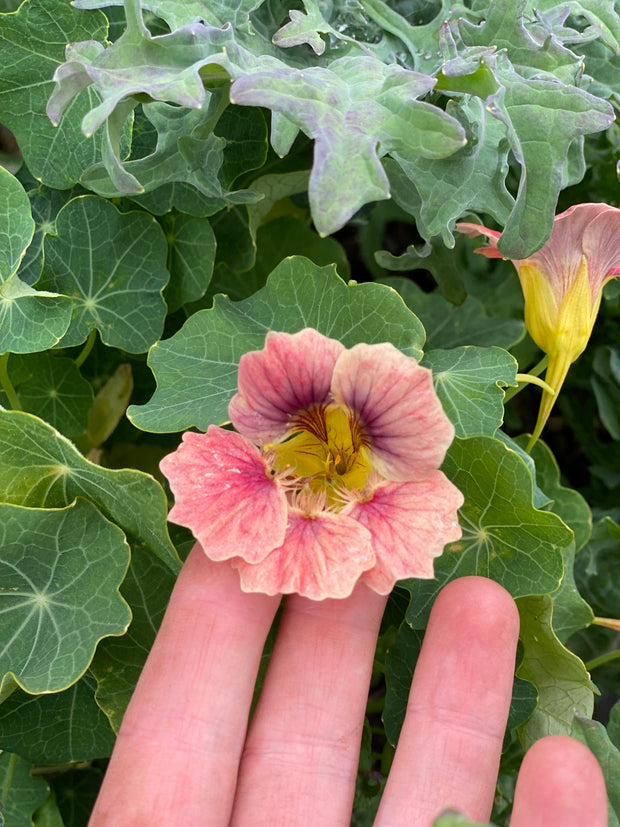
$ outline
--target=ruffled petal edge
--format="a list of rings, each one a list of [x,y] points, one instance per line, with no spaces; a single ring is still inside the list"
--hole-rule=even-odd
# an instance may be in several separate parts
[[[160,468],[168,479],[176,501],[168,516],[170,520],[191,530],[209,558],[216,561],[239,557],[251,562],[258,562],[283,542],[287,520],[287,505],[286,496],[277,479],[271,476],[266,462],[256,447],[238,434],[211,425],[206,434],[185,432],[181,445],[161,461]]]
[[[463,494],[439,471],[435,471],[425,482],[413,483],[385,483],[375,490],[371,500],[352,502],[344,511],[371,532],[373,547],[377,560],[376,565],[362,575],[362,582],[380,594],[388,594],[398,580],[409,578],[429,579],[434,577],[433,559],[441,555],[446,544],[458,540],[462,533],[458,521],[457,511],[463,503]]]
[[[370,532],[358,522],[343,514],[324,512],[312,517],[297,511],[291,511],[285,539],[282,545],[271,552],[262,562],[252,565],[242,560],[233,560],[232,565],[239,570],[242,591],[259,592],[269,595],[296,593],[307,598],[318,601],[328,598],[344,598],[349,596],[363,572],[375,565],[375,555],[371,546]]]

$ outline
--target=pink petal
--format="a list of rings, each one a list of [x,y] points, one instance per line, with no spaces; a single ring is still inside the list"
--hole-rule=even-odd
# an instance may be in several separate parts
[[[457,517],[457,510],[463,503],[463,494],[439,471],[435,471],[425,482],[400,484],[386,483],[377,488],[371,500],[366,502],[355,502],[345,508],[345,513],[370,530],[377,561],[375,567],[364,573],[360,579],[379,594],[389,594],[397,580],[413,577],[429,579],[433,577],[433,559],[441,554],[446,543],[458,540],[462,536]]]
[[[298,511],[292,510],[289,515],[289,522],[284,543],[259,564],[251,565],[241,560],[233,560],[232,565],[239,570],[242,590],[248,592],[260,592],[270,595],[282,593],[297,593],[312,600],[322,600],[326,598],[343,598],[349,596],[362,573],[374,565],[375,556],[371,548],[370,533],[356,521],[342,514],[323,512],[311,518]]]
[[[583,242],[583,253],[588,261],[588,273],[594,302],[598,297],[598,293],[606,279],[620,275],[620,209],[601,204],[602,205],[580,205],[603,207],[587,226],[584,233]]]
[[[543,247],[524,261],[533,264],[546,275],[555,294],[558,305],[577,277],[584,253],[583,246],[584,235],[589,223],[607,207],[602,204],[580,204],[572,207],[555,217],[552,233],[549,239]]]
[[[248,352],[241,357],[238,378],[239,393],[234,396],[229,406],[229,415],[233,424],[238,431],[256,442],[263,443],[279,439],[289,430],[291,421],[295,414],[315,404],[323,404],[329,400],[332,371],[339,355],[345,349],[341,343],[324,336],[313,329],[307,328],[295,334],[272,332],[267,333],[265,348],[260,351]]]
[[[359,344],[341,354],[334,370],[332,389],[336,402],[346,407],[358,417],[372,456],[373,467],[384,477],[395,481],[422,480],[439,467],[454,436],[454,430],[435,393],[430,372],[388,343],[375,345]]]
[[[477,224],[465,222],[460,222],[456,224],[456,230],[465,234],[471,238],[475,238],[481,235],[486,235],[489,240],[489,246],[483,247],[478,247],[474,252],[484,255],[488,258],[504,258],[497,248],[497,241],[501,235],[500,232],[493,230]]]
[[[168,515],[171,521],[190,528],[210,559],[217,561],[237,557],[257,563],[282,543],[285,535],[287,515],[286,497],[278,482],[269,477],[267,465],[255,446],[236,433],[211,426],[206,434],[186,432],[178,449],[161,460],[160,468],[167,477],[175,497],[175,504]]]

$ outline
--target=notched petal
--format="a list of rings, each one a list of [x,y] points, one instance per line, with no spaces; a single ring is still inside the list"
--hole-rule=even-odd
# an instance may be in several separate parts
[[[264,350],[246,353],[240,359],[238,379],[238,392],[229,404],[229,413],[232,423],[239,432],[256,442],[262,443],[278,440],[286,434],[295,415],[313,406],[326,404],[330,398],[330,386],[332,374],[337,358],[344,350],[344,346],[339,342],[322,335],[315,330],[307,328],[295,334],[268,332]]]
[[[258,562],[282,543],[285,535],[287,518],[286,496],[277,479],[271,477],[265,460],[254,446],[241,436],[212,425],[206,434],[186,433],[179,448],[162,460],[159,466],[168,479],[175,498],[175,504],[168,515],[171,521],[189,528],[200,543],[210,559],[221,560],[239,557],[251,562]]]
[[[291,511],[285,539],[282,545],[273,551],[260,563],[251,565],[241,560],[233,560],[232,565],[239,570],[242,589],[247,592],[260,592],[270,595],[296,593],[313,600],[348,597],[363,572],[374,566],[375,556],[372,550],[369,531],[359,523],[342,514],[334,514],[327,511],[311,517],[296,511]]]
[[[388,594],[398,580],[412,577],[426,579],[433,578],[433,559],[441,555],[445,545],[461,538],[461,531],[457,517],[458,508],[463,504],[463,494],[439,471],[435,471],[425,482],[385,483],[375,490],[371,500],[350,503],[344,512],[370,531],[377,561],[374,567],[362,575],[362,581],[379,594]]]

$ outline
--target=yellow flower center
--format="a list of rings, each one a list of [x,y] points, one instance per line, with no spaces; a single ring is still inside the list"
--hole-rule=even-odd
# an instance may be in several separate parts
[[[291,482],[298,481],[300,489],[307,485],[314,493],[324,492],[327,498],[327,504],[333,506],[339,503],[338,490],[362,490],[372,468],[362,430],[354,417],[335,405],[315,406],[299,415],[294,422],[295,433],[283,442],[263,446],[273,455],[273,469],[279,474],[287,476]]]

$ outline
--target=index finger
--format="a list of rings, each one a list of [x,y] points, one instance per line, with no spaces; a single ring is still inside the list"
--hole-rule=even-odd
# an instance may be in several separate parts
[[[279,597],[241,593],[238,574],[230,566],[211,562],[196,543],[181,571],[160,629],[122,723],[119,735],[89,827],[117,827],[123,824],[153,823],[176,825],[209,823],[210,827],[226,827],[229,822],[240,756],[243,748],[250,705],[263,646],[279,603]]]

